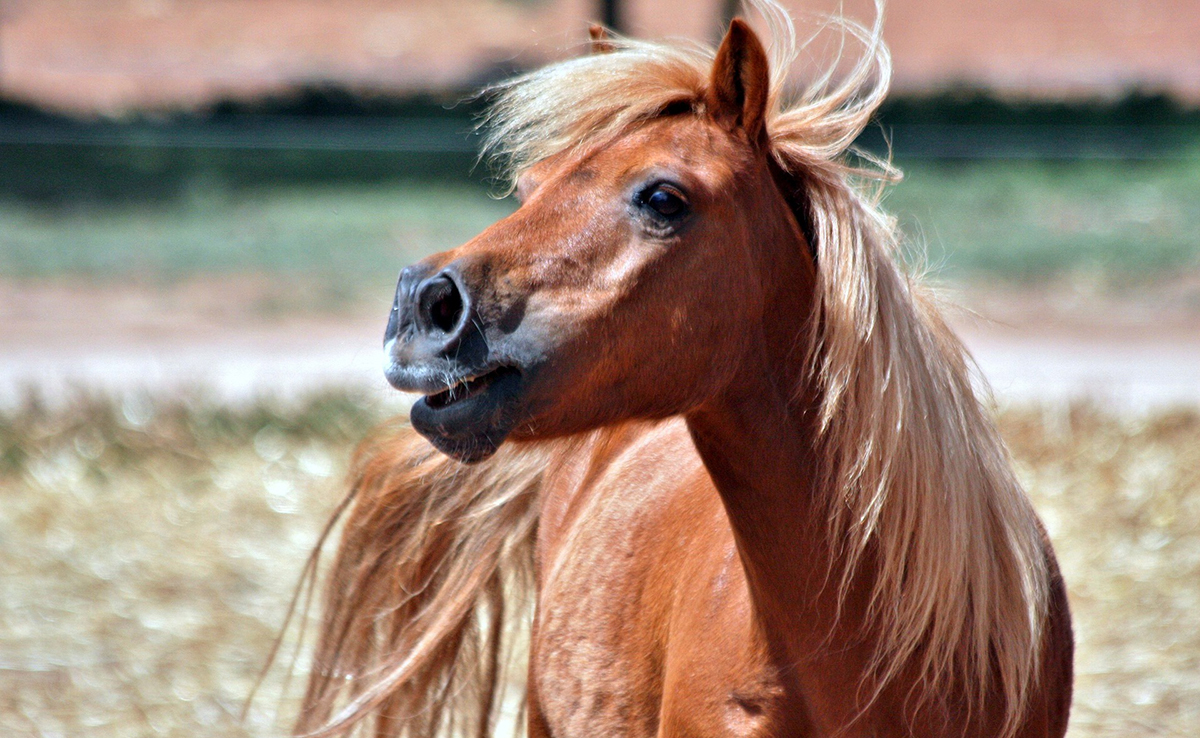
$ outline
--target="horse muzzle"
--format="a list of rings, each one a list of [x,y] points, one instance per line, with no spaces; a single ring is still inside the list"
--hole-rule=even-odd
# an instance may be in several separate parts
[[[423,395],[413,404],[410,417],[413,427],[446,454],[467,462],[482,460],[494,453],[513,427],[525,375],[516,362],[503,360],[489,345],[486,323],[477,314],[475,300],[460,268],[452,263],[439,270],[420,263],[406,268],[401,273],[384,337],[384,373],[389,383],[399,390]]]

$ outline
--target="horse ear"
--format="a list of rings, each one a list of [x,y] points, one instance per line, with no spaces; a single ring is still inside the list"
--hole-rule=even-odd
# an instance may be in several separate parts
[[[591,53],[595,54],[606,53],[616,50],[609,31],[599,24],[591,24],[589,28],[589,34],[591,41]]]
[[[753,143],[760,143],[765,133],[765,122],[770,81],[769,63],[765,48],[745,20],[734,18],[718,50],[711,73],[706,105],[711,116],[721,125],[729,130],[742,128]]]

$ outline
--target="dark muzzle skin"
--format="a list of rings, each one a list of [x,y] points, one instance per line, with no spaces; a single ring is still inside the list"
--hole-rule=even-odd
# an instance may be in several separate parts
[[[505,356],[497,336],[489,336],[488,323],[482,317],[461,264],[453,263],[437,268],[423,262],[405,268],[401,272],[384,336],[384,374],[390,384],[398,390],[424,395],[412,405],[410,418],[414,428],[444,453],[467,463],[490,457],[509,434],[516,420],[515,408],[523,386],[525,373],[517,360]]]

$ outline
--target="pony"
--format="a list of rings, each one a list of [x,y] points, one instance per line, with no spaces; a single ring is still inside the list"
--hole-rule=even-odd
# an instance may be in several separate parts
[[[320,737],[361,731],[379,736],[491,735],[506,721],[534,738],[593,736],[1063,736],[1071,703],[1073,639],[1065,590],[1049,540],[1020,485],[972,376],[971,361],[925,289],[899,265],[900,233],[879,205],[881,184],[898,176],[889,164],[849,150],[887,92],[891,61],[881,38],[881,7],[871,28],[840,22],[865,51],[841,76],[829,72],[791,99],[784,80],[798,49],[790,17],[764,0],[754,4],[767,25],[766,44],[746,21],[735,18],[717,49],[593,34],[595,53],[549,65],[491,89],[487,149],[503,167],[521,205],[468,243],[403,269],[385,332],[385,375],[393,387],[418,394],[409,421],[387,424],[356,451],[337,554],[328,571],[323,620],[296,734]]]

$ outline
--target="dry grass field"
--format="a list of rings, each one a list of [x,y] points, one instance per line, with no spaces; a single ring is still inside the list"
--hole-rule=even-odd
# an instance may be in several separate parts
[[[253,736],[282,734],[293,702],[284,698],[284,669],[274,669],[244,723],[238,715],[277,632],[307,553],[337,498],[348,450],[378,418],[364,399],[334,393],[286,407],[264,404],[233,410],[196,401],[82,400],[64,409],[48,409],[32,401],[0,419],[0,734],[8,736]],[[1089,406],[1005,410],[1001,422],[1019,468],[1055,540],[1071,591],[1078,640],[1077,689],[1071,736],[1193,736],[1200,719],[1200,414],[1193,410],[1120,418]],[[294,680],[286,694],[294,698],[299,686]]]

